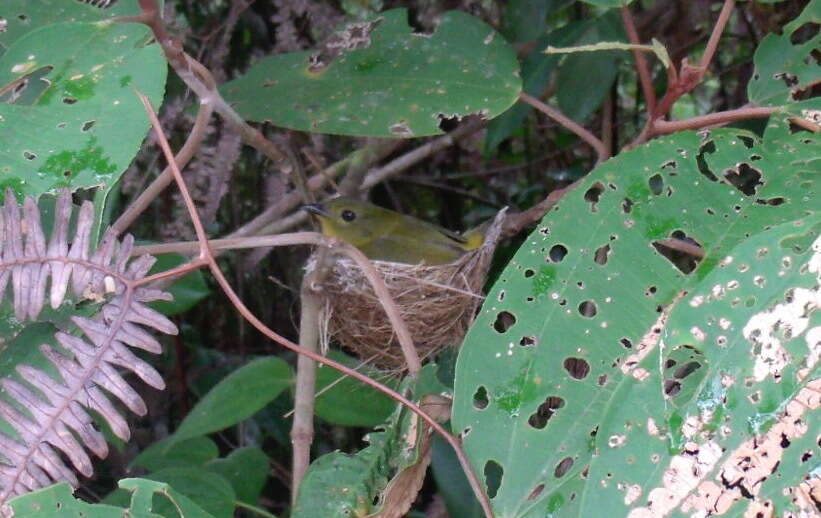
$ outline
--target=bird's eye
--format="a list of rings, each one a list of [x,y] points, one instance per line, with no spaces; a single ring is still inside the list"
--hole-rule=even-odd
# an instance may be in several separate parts
[[[351,222],[357,218],[356,213],[350,210],[343,210],[341,214],[342,219],[347,222]]]

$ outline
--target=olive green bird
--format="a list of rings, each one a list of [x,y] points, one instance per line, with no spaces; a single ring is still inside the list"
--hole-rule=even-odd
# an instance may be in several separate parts
[[[484,241],[484,225],[461,235],[411,216],[398,213],[366,202],[344,197],[339,197],[320,204],[303,205],[303,209],[312,214],[319,222],[324,235],[342,240],[358,248],[370,259],[411,264],[423,263],[430,265],[450,263],[462,256],[465,252],[478,248]]]

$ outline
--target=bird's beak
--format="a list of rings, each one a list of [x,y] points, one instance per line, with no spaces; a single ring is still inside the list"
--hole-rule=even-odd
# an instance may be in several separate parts
[[[318,203],[314,204],[304,204],[301,208],[307,212],[313,215],[326,217],[330,215],[328,213],[325,209],[321,204]]]

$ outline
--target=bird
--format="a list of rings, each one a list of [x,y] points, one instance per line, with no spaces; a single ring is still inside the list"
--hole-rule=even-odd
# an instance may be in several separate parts
[[[322,233],[329,237],[337,238],[356,247],[370,259],[409,264],[439,265],[453,262],[469,251],[480,247],[484,240],[484,225],[461,235],[428,222],[366,202],[347,197],[337,197],[323,203],[307,204],[301,207],[318,220]]]

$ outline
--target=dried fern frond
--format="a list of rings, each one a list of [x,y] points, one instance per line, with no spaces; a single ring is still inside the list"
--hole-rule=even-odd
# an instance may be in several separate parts
[[[118,242],[114,234],[108,232],[94,251],[90,245],[94,211],[91,202],[83,203],[77,218],[75,234],[69,245],[68,232],[72,209],[70,192],[64,191],[57,199],[53,229],[48,242],[42,228],[39,210],[33,199],[26,199],[21,209],[10,189],[0,212],[0,304],[11,287],[15,316],[21,321],[36,320],[48,299],[53,308],[60,307],[67,294],[103,303],[95,318],[75,317],[71,319],[83,336],[59,332],[55,335],[63,350],[42,344],[39,349],[61,375],[59,380],[32,366],[19,365],[15,368],[24,383],[7,377],[0,379],[0,415],[16,432],[16,438],[0,434],[0,516],[3,512],[2,504],[11,498],[62,481],[78,485],[73,469],[86,476],[93,474],[92,462],[86,450],[101,458],[108,454],[107,443],[89,415],[89,410],[99,413],[119,438],[128,440],[130,432],[127,422],[110,400],[111,394],[135,414],[144,415],[147,407],[139,395],[124,379],[120,371],[131,371],[153,388],[164,389],[164,381],[156,370],[133,353],[129,346],[157,354],[161,352],[161,345],[145,328],[176,335],[176,326],[161,314],[149,308],[146,303],[171,298],[167,293],[135,286],[135,282],[146,276],[155,259],[147,255],[129,262],[133,243],[131,235]]]

